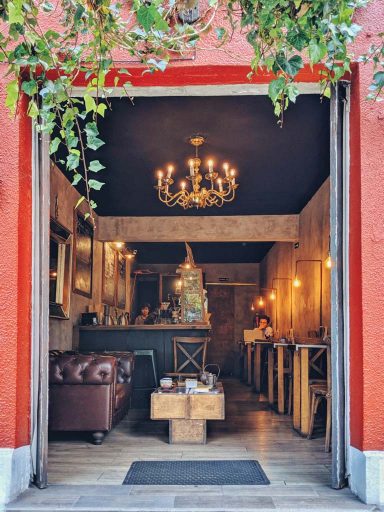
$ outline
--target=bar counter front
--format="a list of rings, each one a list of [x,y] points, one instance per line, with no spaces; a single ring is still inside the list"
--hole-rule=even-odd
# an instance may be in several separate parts
[[[158,381],[166,372],[174,372],[173,337],[209,337],[209,332],[212,327],[208,324],[158,324],[152,325],[104,326],[79,326],[79,352],[94,352],[125,351],[154,350]],[[132,405],[133,408],[149,408],[150,395],[154,388],[158,386],[158,382],[155,382],[151,358],[137,356],[135,362],[134,380],[133,384],[134,390]]]

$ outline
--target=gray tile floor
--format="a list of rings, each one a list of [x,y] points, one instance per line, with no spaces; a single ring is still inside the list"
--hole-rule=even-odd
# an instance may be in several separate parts
[[[106,438],[102,446],[95,446],[80,436],[61,436],[50,442],[49,455],[49,487],[44,490],[31,488],[8,507],[7,511],[71,511],[92,512],[96,511],[153,512],[226,512],[274,510],[291,511],[381,510],[377,507],[364,505],[347,489],[337,491],[330,489],[330,455],[324,452],[324,438],[320,436],[312,440],[304,439],[292,430],[290,416],[280,416],[269,410],[265,399],[254,394],[250,388],[234,380],[226,383],[226,420],[221,422],[210,422],[207,446],[171,445],[167,444],[167,422],[152,422],[137,411],[132,411]],[[132,462],[137,460],[254,459],[259,461],[271,482],[270,486],[122,486],[122,482]]]

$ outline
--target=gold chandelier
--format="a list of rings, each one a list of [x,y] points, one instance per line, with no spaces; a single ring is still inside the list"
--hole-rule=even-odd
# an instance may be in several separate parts
[[[218,173],[214,171],[212,159],[207,162],[208,170],[204,177],[210,184],[206,187],[200,185],[203,179],[203,175],[200,171],[201,161],[198,155],[198,149],[205,141],[204,137],[200,136],[194,136],[189,139],[190,144],[195,147],[195,157],[189,160],[189,175],[185,178],[190,181],[192,186],[192,191],[187,190],[185,180],[181,184],[181,190],[173,194],[170,189],[174,182],[172,175],[174,169],[172,165],[168,166],[166,175],[161,169],[157,173],[157,182],[158,198],[169,207],[177,205],[181,206],[185,209],[192,208],[202,208],[214,206],[222,207],[225,202],[231,202],[235,197],[235,191],[238,187],[235,176],[236,172],[234,169],[230,169],[228,163],[223,164],[224,175],[221,178]]]

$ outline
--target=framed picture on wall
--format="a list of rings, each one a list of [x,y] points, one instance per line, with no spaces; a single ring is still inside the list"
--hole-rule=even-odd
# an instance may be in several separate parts
[[[110,242],[104,242],[103,245],[102,272],[102,302],[109,305],[114,306],[116,305],[116,301],[117,267],[117,253]]]
[[[73,292],[84,296],[90,298],[92,297],[92,283],[93,261],[93,226],[84,218],[80,212],[76,211],[74,213],[74,233],[73,256]]]
[[[120,253],[118,253],[117,258],[117,307],[122,308],[120,309],[125,309],[126,305],[126,257]]]

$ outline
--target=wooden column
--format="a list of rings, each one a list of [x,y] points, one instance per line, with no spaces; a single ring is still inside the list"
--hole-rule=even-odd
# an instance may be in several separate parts
[[[277,355],[278,377],[278,410],[279,414],[284,414],[284,394],[285,396],[284,389],[284,346],[277,346]]]
[[[257,343],[255,344],[254,355],[254,379],[255,389],[258,394],[261,390],[261,345]]]
[[[293,358],[293,427],[297,430],[299,430],[301,426],[301,412],[300,408],[301,388],[300,383],[301,379],[300,360],[300,350],[295,350]]]
[[[300,356],[301,378],[301,433],[306,436],[309,431],[309,417],[310,413],[309,408],[309,348],[301,348],[300,350],[301,358]]]
[[[274,404],[274,377],[273,373],[274,367],[274,353],[273,348],[268,348],[268,401],[271,406]]]

